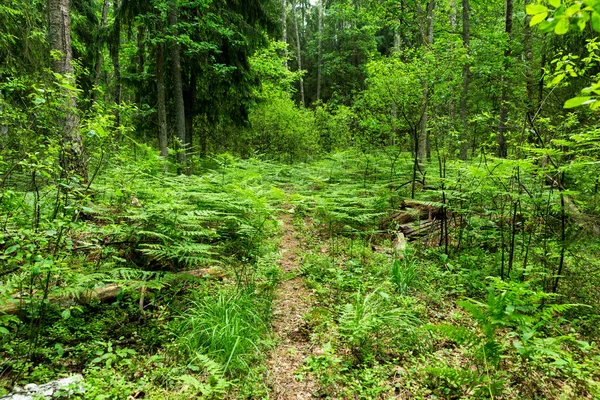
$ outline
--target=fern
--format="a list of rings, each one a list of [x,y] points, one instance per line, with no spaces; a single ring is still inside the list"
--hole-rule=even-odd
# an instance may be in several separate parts
[[[221,397],[228,390],[232,383],[232,382],[225,378],[225,372],[223,366],[213,360],[209,357],[200,353],[196,353],[190,361],[190,364],[198,363],[201,368],[204,368],[206,375],[205,379],[201,381],[194,376],[188,374],[180,375],[177,379],[190,388],[191,388],[200,393],[207,398],[214,398],[217,396]]]
[[[340,310],[339,325],[340,334],[359,361],[363,361],[365,357],[371,354],[378,339],[385,332],[394,332],[398,334],[409,330],[416,326],[419,320],[411,313],[398,308],[389,308],[384,300],[389,296],[382,291],[376,290],[364,296],[359,290],[353,295],[352,302],[344,305]]]

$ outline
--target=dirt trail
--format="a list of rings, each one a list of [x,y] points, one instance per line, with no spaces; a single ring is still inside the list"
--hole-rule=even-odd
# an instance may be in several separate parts
[[[303,379],[297,381],[296,376],[304,361],[314,350],[310,342],[310,333],[307,326],[303,320],[303,316],[310,311],[310,293],[304,286],[301,277],[293,277],[295,278],[282,281],[278,287],[273,307],[273,330],[278,339],[278,344],[269,361],[269,372],[268,381],[274,399],[310,399],[317,390],[317,385],[309,374],[303,374]],[[299,265],[298,254],[301,248],[292,223],[292,216],[286,213],[279,218],[283,224],[283,236],[281,242],[281,254],[280,266],[284,274],[297,271]]]

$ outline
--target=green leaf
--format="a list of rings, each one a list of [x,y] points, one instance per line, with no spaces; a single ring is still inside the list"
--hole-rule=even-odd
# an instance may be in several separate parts
[[[561,18],[557,24],[554,29],[554,32],[558,35],[562,35],[566,34],[569,30],[570,23],[568,18]]]
[[[558,22],[558,20],[554,19],[550,21],[548,20],[543,21],[539,26],[540,31],[544,32],[545,33],[552,31],[557,24]]]
[[[559,8],[561,4],[561,0],[549,0],[549,4],[553,7],[555,8]]]
[[[530,21],[530,26],[534,26],[540,23],[546,19],[548,15],[548,12],[544,12],[544,13],[537,14],[532,17]]]
[[[566,15],[568,16],[572,16],[578,13],[581,9],[581,5],[580,3],[576,3],[569,7],[566,11]]]
[[[586,13],[582,14],[582,17],[577,19],[577,24],[581,31],[583,31],[585,28],[589,19],[590,19],[590,15]]]
[[[0,334],[8,334],[9,332],[9,330],[4,327],[0,326]]]
[[[594,11],[599,12],[600,12],[600,0],[584,0],[584,4],[587,6],[591,7]]]
[[[17,251],[20,247],[21,246],[17,244],[12,246],[11,246],[5,250],[4,254],[7,255],[11,254]]]
[[[548,8],[540,4],[531,4],[527,5],[526,10],[527,14],[532,15],[534,15],[548,12]]]
[[[71,313],[70,309],[68,309],[64,310],[61,314],[62,318],[65,320],[69,318],[70,318],[71,314]]]
[[[551,81],[550,86],[555,86],[561,82],[566,76],[565,72],[560,74],[554,77],[555,78]]]
[[[585,96],[581,97],[577,97],[567,100],[564,105],[564,108],[574,108],[580,106],[589,102],[592,100],[595,101],[592,97],[588,96]]]
[[[596,32],[600,32],[600,14],[594,11],[592,14],[591,21],[592,27]]]

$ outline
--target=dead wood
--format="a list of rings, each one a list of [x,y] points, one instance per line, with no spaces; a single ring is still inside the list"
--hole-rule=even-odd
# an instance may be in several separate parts
[[[50,296],[48,300],[51,303],[57,303],[60,305],[65,305],[74,302],[85,305],[98,300],[101,303],[105,303],[115,301],[124,288],[122,286],[114,284],[109,284],[104,286],[99,286],[85,292],[77,298],[67,298],[60,296]],[[206,268],[188,271],[183,271],[176,274],[182,278],[186,276],[192,276],[197,278],[221,280],[225,277],[225,273],[222,269],[216,268]],[[0,306],[0,314],[15,315],[20,315],[26,310],[26,298],[15,297],[13,302]],[[148,291],[148,288],[143,288],[143,293]]]
[[[400,227],[410,224],[416,221],[435,220],[443,219],[444,215],[442,208],[440,207],[425,204],[412,200],[404,200],[400,207],[400,211],[395,212],[381,221],[379,225],[380,230],[391,230],[396,231]]]

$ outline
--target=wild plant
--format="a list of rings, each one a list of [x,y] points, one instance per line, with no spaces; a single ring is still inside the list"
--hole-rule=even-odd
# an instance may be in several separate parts
[[[406,295],[415,284],[418,277],[417,270],[417,263],[415,259],[409,256],[402,259],[395,259],[392,264],[390,280],[395,287],[397,292],[402,295]]]
[[[176,379],[189,388],[188,391],[191,390],[202,395],[206,399],[217,398],[222,398],[233,382],[225,378],[225,368],[220,364],[216,362],[209,357],[197,351],[189,360],[188,369],[197,370],[203,369],[203,381],[199,380],[196,376],[189,374],[184,374],[176,377]]]
[[[238,376],[251,369],[252,361],[258,358],[258,354],[265,344],[264,340],[269,328],[269,315],[270,305],[263,301],[252,292],[239,292],[222,290],[217,293],[200,297],[192,300],[187,310],[183,312],[174,324],[174,332],[177,337],[177,349],[184,355],[190,355],[203,354],[222,365],[225,372]]]
[[[382,346],[386,338],[408,332],[418,324],[418,320],[411,311],[398,308],[391,308],[389,301],[389,295],[381,290],[377,290],[365,295],[359,290],[352,297],[350,302],[341,307],[339,321],[339,330],[341,339],[352,352],[358,361],[362,362],[377,355],[377,349]]]
[[[555,314],[564,312],[570,309],[582,306],[575,304],[554,304],[549,302],[558,296],[534,289],[532,281],[525,282],[503,281],[497,278],[490,278],[487,301],[485,303],[470,299],[458,303],[476,320],[484,338],[483,342],[477,345],[475,349],[475,354],[478,359],[495,367],[499,365],[505,346],[499,331],[507,330],[514,346],[523,357],[534,357],[538,355],[552,358],[551,354],[559,358],[559,354],[549,348],[547,352],[538,347],[542,344],[551,344],[557,341],[543,341],[544,331],[553,321]]]

